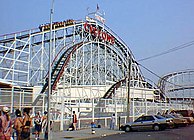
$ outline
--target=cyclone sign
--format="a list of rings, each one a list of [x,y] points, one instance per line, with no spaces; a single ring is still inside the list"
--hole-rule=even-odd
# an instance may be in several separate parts
[[[113,36],[95,27],[90,24],[87,23],[87,21],[84,25],[84,29],[85,31],[90,33],[92,35],[96,37],[105,41],[106,42],[110,42],[108,43],[114,44],[115,42],[115,40]]]

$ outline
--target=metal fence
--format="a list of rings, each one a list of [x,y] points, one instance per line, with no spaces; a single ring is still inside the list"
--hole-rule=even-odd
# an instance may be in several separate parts
[[[85,102],[84,107],[81,103],[81,101],[74,102],[74,104],[66,104],[61,104],[53,102],[52,105],[51,117],[55,124],[56,130],[60,129],[61,130],[67,129],[72,122],[72,118],[71,114],[73,110],[77,110],[78,122],[78,128],[90,127],[92,121],[98,126],[99,125],[102,127],[109,127],[112,114],[114,113],[116,117],[116,126],[126,123],[127,101],[126,99],[91,99],[92,102],[88,102],[88,106]],[[193,102],[176,102],[172,103],[162,102],[157,102],[145,100],[136,100],[132,98],[130,102],[130,120],[132,121],[142,114],[155,114],[159,112],[163,113],[167,110],[177,110],[184,109],[193,110]],[[11,113],[13,113],[15,109],[21,109],[21,110],[25,107],[32,107],[32,114],[35,114],[37,106],[32,106],[32,103],[35,96],[30,88],[10,88],[8,89],[0,89],[0,107],[5,105],[11,107]],[[39,107],[43,113],[48,105],[44,104]],[[61,107],[64,109],[64,114],[62,115]],[[84,109],[86,111],[81,111]]]

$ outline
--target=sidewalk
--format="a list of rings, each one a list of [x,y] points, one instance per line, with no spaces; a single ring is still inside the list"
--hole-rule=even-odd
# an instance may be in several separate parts
[[[86,128],[88,129],[84,129],[73,131],[65,131],[55,132],[51,132],[51,140],[83,140],[99,137],[104,137],[110,135],[125,133],[124,131],[119,131],[118,129],[116,130],[111,130],[107,128],[95,128],[95,134],[92,134],[92,129]],[[30,138],[34,139],[34,135],[30,135],[33,136]],[[40,136],[41,140],[42,140],[43,136],[43,135]]]

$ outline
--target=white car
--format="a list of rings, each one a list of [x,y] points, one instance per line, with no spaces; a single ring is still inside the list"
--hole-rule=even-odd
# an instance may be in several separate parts
[[[153,130],[157,131],[167,129],[165,128],[169,127],[169,125],[173,124],[172,119],[168,119],[163,117],[159,115],[144,115],[146,116],[142,116],[138,118],[133,122],[126,123],[124,127],[125,132],[127,132],[135,130]]]

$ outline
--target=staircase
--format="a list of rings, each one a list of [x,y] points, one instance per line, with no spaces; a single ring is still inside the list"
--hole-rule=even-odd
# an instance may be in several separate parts
[[[73,52],[75,52],[75,50],[83,45],[83,42],[80,42],[69,48],[64,52],[56,63],[55,62],[53,69],[52,67],[51,76],[51,90],[55,90],[56,88],[57,83],[59,82],[60,78],[62,75],[64,71],[65,66],[68,64],[70,57]],[[46,79],[46,82],[43,87],[40,93],[37,97],[32,104],[32,106],[41,106],[42,102],[43,102],[43,98],[42,94],[45,93],[48,88],[48,76]]]
[[[102,99],[111,99],[113,96],[115,92],[115,90],[117,90],[121,85],[121,84],[126,82],[126,78],[125,78],[121,80],[112,85],[104,95],[100,100],[99,98],[99,101],[95,107],[94,110],[94,112],[100,116],[111,116],[111,113],[109,112],[103,112],[102,109],[105,108],[106,108],[105,100]],[[89,113],[88,112],[88,116],[90,116],[93,114]]]

